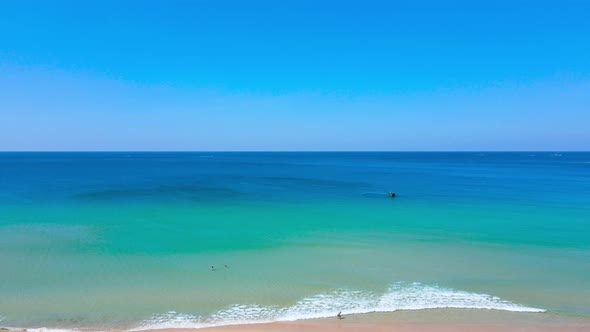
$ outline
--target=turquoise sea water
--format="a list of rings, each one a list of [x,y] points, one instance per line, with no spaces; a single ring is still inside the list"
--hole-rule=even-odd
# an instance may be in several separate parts
[[[515,152],[501,153],[130,153],[0,153],[0,326],[71,328],[115,328],[197,327],[245,322],[288,320],[368,312],[454,307],[554,313],[560,316],[590,316],[590,153]],[[398,192],[395,199],[385,195],[389,191]]]

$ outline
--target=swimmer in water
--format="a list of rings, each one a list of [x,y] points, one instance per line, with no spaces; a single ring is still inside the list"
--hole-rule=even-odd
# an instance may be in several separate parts
[[[215,270],[214,266],[211,266],[211,271],[215,271]]]
[[[224,265],[225,268],[229,268],[229,266],[228,265]]]

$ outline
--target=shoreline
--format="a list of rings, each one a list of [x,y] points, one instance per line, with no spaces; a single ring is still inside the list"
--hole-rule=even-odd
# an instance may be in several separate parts
[[[547,332],[568,331],[590,331],[590,317],[582,316],[572,316],[546,312],[538,313],[509,312],[505,311],[484,309],[425,309],[423,310],[411,310],[392,312],[344,315],[344,319],[328,318],[307,319],[292,321],[228,325],[195,329],[179,329],[175,328],[169,329],[143,330],[137,332],[194,332],[198,331],[215,332],[295,332],[300,331],[325,332],[347,331],[354,332],[369,331],[382,332],[391,331],[414,332],[420,331],[433,332],[470,331],[502,332],[507,331]]]
[[[32,328],[0,327],[0,331],[15,332],[71,332],[75,331],[94,332],[193,332],[201,331],[214,332],[286,332],[307,331],[318,332],[323,331],[332,332],[345,330],[350,331],[374,331],[378,332],[393,331],[414,332],[418,331],[435,332],[468,331],[502,332],[507,331],[545,332],[564,331],[590,331],[590,316],[576,316],[553,313],[533,313],[511,312],[483,309],[424,309],[393,312],[344,315],[344,319],[330,318],[302,319],[303,320],[251,323],[242,323],[205,327],[177,327],[148,329],[134,328],[130,329],[108,328],[78,328],[48,327]]]

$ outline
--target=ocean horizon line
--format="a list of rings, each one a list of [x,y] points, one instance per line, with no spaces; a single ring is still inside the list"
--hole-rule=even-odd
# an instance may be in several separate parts
[[[0,150],[0,153],[590,153],[590,150]]]

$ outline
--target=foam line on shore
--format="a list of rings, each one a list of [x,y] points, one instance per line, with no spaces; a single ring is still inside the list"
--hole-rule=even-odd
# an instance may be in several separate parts
[[[280,307],[236,304],[206,317],[172,311],[162,314],[157,314],[130,331],[175,328],[190,328],[194,329],[221,326],[277,322],[332,317],[341,310],[344,315],[378,312],[392,312],[400,310],[415,310],[448,308],[459,309],[478,309],[499,310],[517,312],[542,312],[546,310],[516,304],[487,294],[475,293],[415,283],[395,283],[383,294],[353,290],[340,290],[323,294],[319,294],[301,299],[291,306],[287,307]]]

